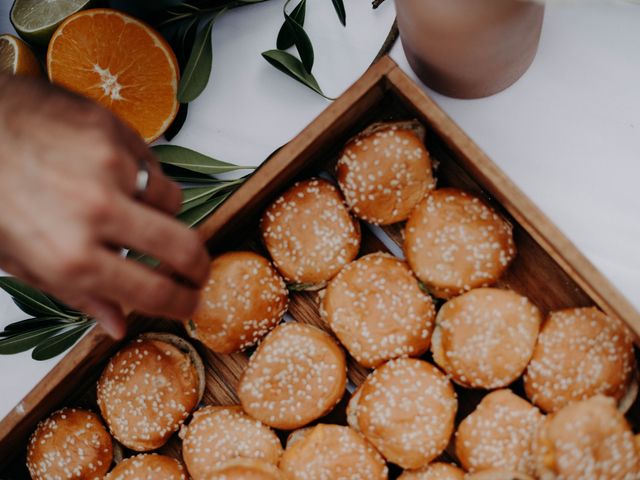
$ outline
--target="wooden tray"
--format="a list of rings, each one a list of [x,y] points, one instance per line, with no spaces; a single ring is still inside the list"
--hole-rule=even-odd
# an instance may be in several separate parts
[[[339,150],[350,137],[372,122],[380,120],[418,118],[427,128],[427,147],[440,164],[437,173],[439,186],[451,185],[473,191],[481,195],[513,223],[518,257],[498,285],[511,288],[529,297],[543,312],[564,307],[596,305],[608,314],[621,318],[636,334],[640,336],[640,315],[620,293],[609,283],[446,115],[388,58],[384,58],[369,70],[365,75],[293,140],[259,168],[251,178],[199,228],[213,253],[239,246],[261,250],[256,233],[257,219],[268,203],[296,179],[331,171]],[[26,440],[38,421],[62,405],[95,407],[95,382],[107,359],[119,346],[96,327],[0,422],[0,471],[10,478],[29,478],[23,465]],[[237,404],[235,388],[248,358],[247,354],[217,355],[197,344],[207,368],[207,390],[203,401],[208,404]],[[397,253],[401,238],[402,224],[382,229],[363,228],[363,253],[390,248]],[[326,328],[319,317],[316,293],[292,292],[289,314],[298,321],[310,323]],[[143,330],[167,330],[184,333],[179,323],[136,317],[131,319],[130,337]],[[484,394],[456,387],[460,398],[459,418],[466,416]],[[357,386],[367,374],[367,370],[350,361],[349,380]],[[179,457],[180,442],[175,437],[161,451]],[[346,397],[331,415],[331,421],[343,423]],[[636,405],[629,414],[633,426],[640,426],[640,416]],[[515,390],[522,388],[516,381]]]

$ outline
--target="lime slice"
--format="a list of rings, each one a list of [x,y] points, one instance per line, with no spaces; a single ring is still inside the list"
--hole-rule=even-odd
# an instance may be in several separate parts
[[[0,38],[0,73],[5,73],[14,74],[16,70],[17,60],[17,48],[14,40],[9,35],[2,35]]]
[[[91,5],[92,0],[15,0],[10,16],[12,24],[21,37],[27,41],[45,47],[58,25],[65,19],[71,15]]]

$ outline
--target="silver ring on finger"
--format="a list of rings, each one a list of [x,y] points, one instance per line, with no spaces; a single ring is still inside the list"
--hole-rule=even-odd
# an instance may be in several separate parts
[[[134,194],[136,198],[142,197],[146,192],[149,185],[150,176],[150,172],[149,167],[147,161],[141,160],[137,163],[139,163],[135,181],[135,190]]]

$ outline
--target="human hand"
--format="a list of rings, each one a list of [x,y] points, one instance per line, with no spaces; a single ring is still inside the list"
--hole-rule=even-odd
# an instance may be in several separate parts
[[[100,321],[107,332],[118,339],[125,334],[124,312],[130,309],[150,314],[182,318],[188,317],[197,305],[198,289],[207,275],[209,259],[199,235],[171,217],[180,209],[182,195],[179,187],[164,176],[155,158],[141,139],[106,110],[94,103],[41,81],[14,77],[0,77],[0,267]],[[176,281],[171,273],[161,273],[120,255],[120,247],[132,248],[156,258],[187,282]],[[139,159],[149,164],[150,176],[147,191],[138,199],[134,198]]]

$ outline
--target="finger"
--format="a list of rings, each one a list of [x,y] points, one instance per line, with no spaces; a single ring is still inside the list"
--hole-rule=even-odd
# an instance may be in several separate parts
[[[82,311],[98,321],[101,326],[109,336],[117,340],[121,340],[126,335],[126,325],[125,316],[121,308],[116,304],[102,299],[94,298],[86,298],[77,302],[77,306]]]
[[[122,132],[121,137],[132,155],[136,160],[136,162],[145,162],[150,174],[147,187],[145,191],[140,198],[144,202],[154,207],[173,215],[179,211],[182,201],[182,193],[178,185],[165,176],[156,157],[148,146],[138,134],[126,125],[122,125]],[[132,193],[135,193],[135,180],[132,186]]]
[[[149,205],[172,215],[176,215],[180,210],[182,204],[183,196],[182,191],[176,183],[168,179],[157,164],[148,165],[149,177],[146,189],[138,198],[143,202]]]
[[[209,267],[210,259],[202,240],[197,232],[189,229],[177,220],[154,210],[147,206],[125,198],[119,198],[113,221],[102,224],[102,239],[111,244],[122,245],[139,252],[152,256],[171,268],[180,276],[197,286],[201,286],[206,279]]]
[[[189,317],[197,306],[199,294],[198,290],[179,284],[174,280],[134,261],[125,259],[116,254],[105,249],[96,253],[98,268],[102,273],[96,281],[94,291],[99,291],[101,296],[112,302],[145,314],[184,319]]]

